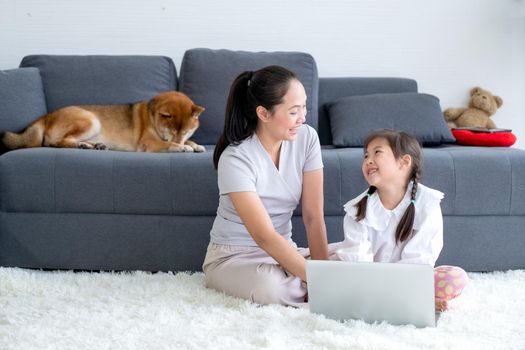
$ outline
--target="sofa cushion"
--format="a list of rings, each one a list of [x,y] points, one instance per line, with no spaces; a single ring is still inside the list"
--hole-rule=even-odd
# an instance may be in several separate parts
[[[177,89],[176,71],[172,61],[169,57],[155,56],[103,56],[38,55],[25,56],[20,65],[24,67],[36,67],[40,69],[47,103],[48,110],[53,111],[62,107],[73,105],[98,104],[124,104],[147,100],[159,93]]]
[[[416,93],[394,93],[390,94],[375,94],[360,96],[345,97],[332,102],[327,105],[334,145],[340,147],[362,146],[368,134],[375,129],[387,128],[409,132],[415,136],[424,145],[438,145],[443,143],[455,141],[442,115],[439,99],[432,95]]]
[[[492,133],[488,132],[475,132],[468,130],[454,130],[453,128],[452,133],[456,139],[458,144],[464,145],[477,146],[502,147],[509,147],[513,145],[516,141],[516,136],[511,132],[496,132]]]
[[[525,215],[525,197],[520,195],[525,189],[525,154],[523,150],[508,148],[485,148],[451,145],[444,145],[437,147],[423,147],[423,164],[422,183],[445,194],[441,204],[443,215],[461,215],[468,216],[491,215]],[[364,151],[360,148],[332,148],[324,147],[322,151],[325,177],[325,216],[344,215],[343,206],[346,202],[363,192],[368,186],[362,175],[361,166]]]
[[[423,153],[423,183],[434,186],[446,194],[442,202],[442,207],[444,215],[474,215],[478,216],[489,215],[497,216],[502,215],[525,215],[525,197],[519,194],[525,190],[525,162],[525,153],[518,149],[493,147],[475,147],[452,145],[444,145],[434,148],[424,148]]]
[[[136,214],[151,215],[215,215],[218,203],[217,175],[211,160],[213,148],[211,146],[205,153],[161,154],[45,148],[22,149],[8,152],[0,157],[0,212]],[[445,193],[441,206],[444,215],[525,215],[525,197],[520,195],[525,189],[525,158],[523,150],[508,148],[485,148],[450,145],[423,149],[423,170],[422,183]],[[323,147],[322,152],[324,167],[325,216],[344,216],[343,204],[361,193],[367,186],[361,171],[363,152],[360,148],[335,148]],[[299,207],[294,214],[301,213]]]
[[[152,215],[215,215],[218,204],[217,176],[212,163],[212,148],[203,153],[148,153],[45,148],[33,148],[10,151],[0,157],[0,211],[12,212],[61,213],[98,213]]]
[[[22,68],[10,70],[0,71],[0,132],[5,131],[12,131],[17,132],[22,130],[39,117],[47,113],[45,98],[39,71],[35,68]]]
[[[223,130],[225,109],[230,87],[234,79],[242,72],[248,70],[256,70],[269,65],[281,65],[297,74],[304,86],[308,97],[307,102],[308,115],[305,122],[317,129],[317,120],[318,78],[316,64],[312,56],[306,53],[292,52],[254,52],[202,49],[193,49],[185,52],[182,62],[180,74],[180,91],[184,92],[198,104],[204,106],[206,110],[201,117],[201,125],[192,138],[198,143],[207,144],[215,144]]]
[[[319,128],[318,131],[321,145],[332,145],[331,127],[327,111],[327,104],[340,98],[373,94],[412,92],[417,92],[417,83],[414,79],[400,78],[362,77],[335,77],[325,78],[321,77],[319,78],[318,123]]]

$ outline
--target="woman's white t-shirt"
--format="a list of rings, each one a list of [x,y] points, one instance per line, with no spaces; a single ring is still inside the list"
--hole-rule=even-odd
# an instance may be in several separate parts
[[[272,221],[274,229],[286,239],[291,240],[292,228],[291,217],[301,198],[304,172],[315,170],[323,167],[319,138],[315,130],[304,123],[299,129],[296,139],[292,141],[283,141],[280,149],[279,168],[277,169],[270,156],[264,148],[256,134],[248,138],[238,145],[229,145],[220,156],[218,167],[219,204],[216,217],[211,232],[211,242],[219,244],[251,246],[257,246],[240,218],[233,205],[228,194],[234,192],[254,192],[258,194]]]
[[[366,217],[359,221],[354,220],[358,211],[355,205],[367,194],[367,190],[344,205],[346,213],[344,220],[344,241],[336,253],[341,260],[350,261],[364,261],[409,263],[428,264],[434,266],[443,246],[443,222],[440,201],[444,197],[443,193],[420,184],[418,186],[415,201],[415,213],[412,237],[399,244],[395,243],[395,234],[397,226],[411,201],[410,196],[413,183],[411,182],[408,187],[404,197],[398,206],[392,210],[385,209],[376,190],[367,201]]]

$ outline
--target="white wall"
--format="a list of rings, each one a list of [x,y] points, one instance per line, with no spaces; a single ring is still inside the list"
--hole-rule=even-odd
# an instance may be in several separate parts
[[[469,88],[479,85],[503,97],[504,105],[493,118],[498,126],[512,128],[519,138],[515,147],[525,148],[525,0],[429,0],[425,1],[411,0],[287,0],[252,1],[248,0],[196,0],[192,1],[170,0],[94,0],[86,1],[0,0],[0,69],[16,68],[24,54],[158,54],[172,57],[178,69],[184,50],[196,47],[223,48],[256,51],[305,51],[314,55],[321,76],[395,76],[415,78],[421,91],[439,96],[443,108],[466,106]]]

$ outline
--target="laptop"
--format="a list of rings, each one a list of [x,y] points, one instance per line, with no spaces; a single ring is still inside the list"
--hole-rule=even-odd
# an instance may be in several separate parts
[[[306,268],[310,311],[336,320],[359,319],[369,323],[385,321],[394,325],[412,324],[418,327],[436,327],[436,318],[434,296],[434,272],[432,266],[428,265],[413,264],[360,262],[356,263],[337,261],[306,260]]]

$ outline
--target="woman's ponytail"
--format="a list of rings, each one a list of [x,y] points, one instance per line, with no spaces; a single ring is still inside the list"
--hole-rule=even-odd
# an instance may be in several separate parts
[[[225,120],[223,132],[220,137],[214,150],[213,161],[217,170],[220,157],[224,150],[230,145],[237,145],[247,138],[253,135],[256,131],[258,119],[255,109],[259,106],[266,108],[269,112],[273,113],[274,107],[282,102],[292,80],[297,78],[294,73],[283,67],[274,65],[265,67],[256,71],[246,71],[240,74],[234,81],[230,89],[225,112]]]
[[[217,169],[220,156],[227,146],[231,144],[238,144],[243,140],[252,135],[255,131],[257,124],[257,117],[254,110],[250,110],[248,99],[248,90],[254,73],[250,71],[245,71],[238,76],[231,85],[226,107],[224,129],[217,143],[214,151],[213,160],[215,168]]]

